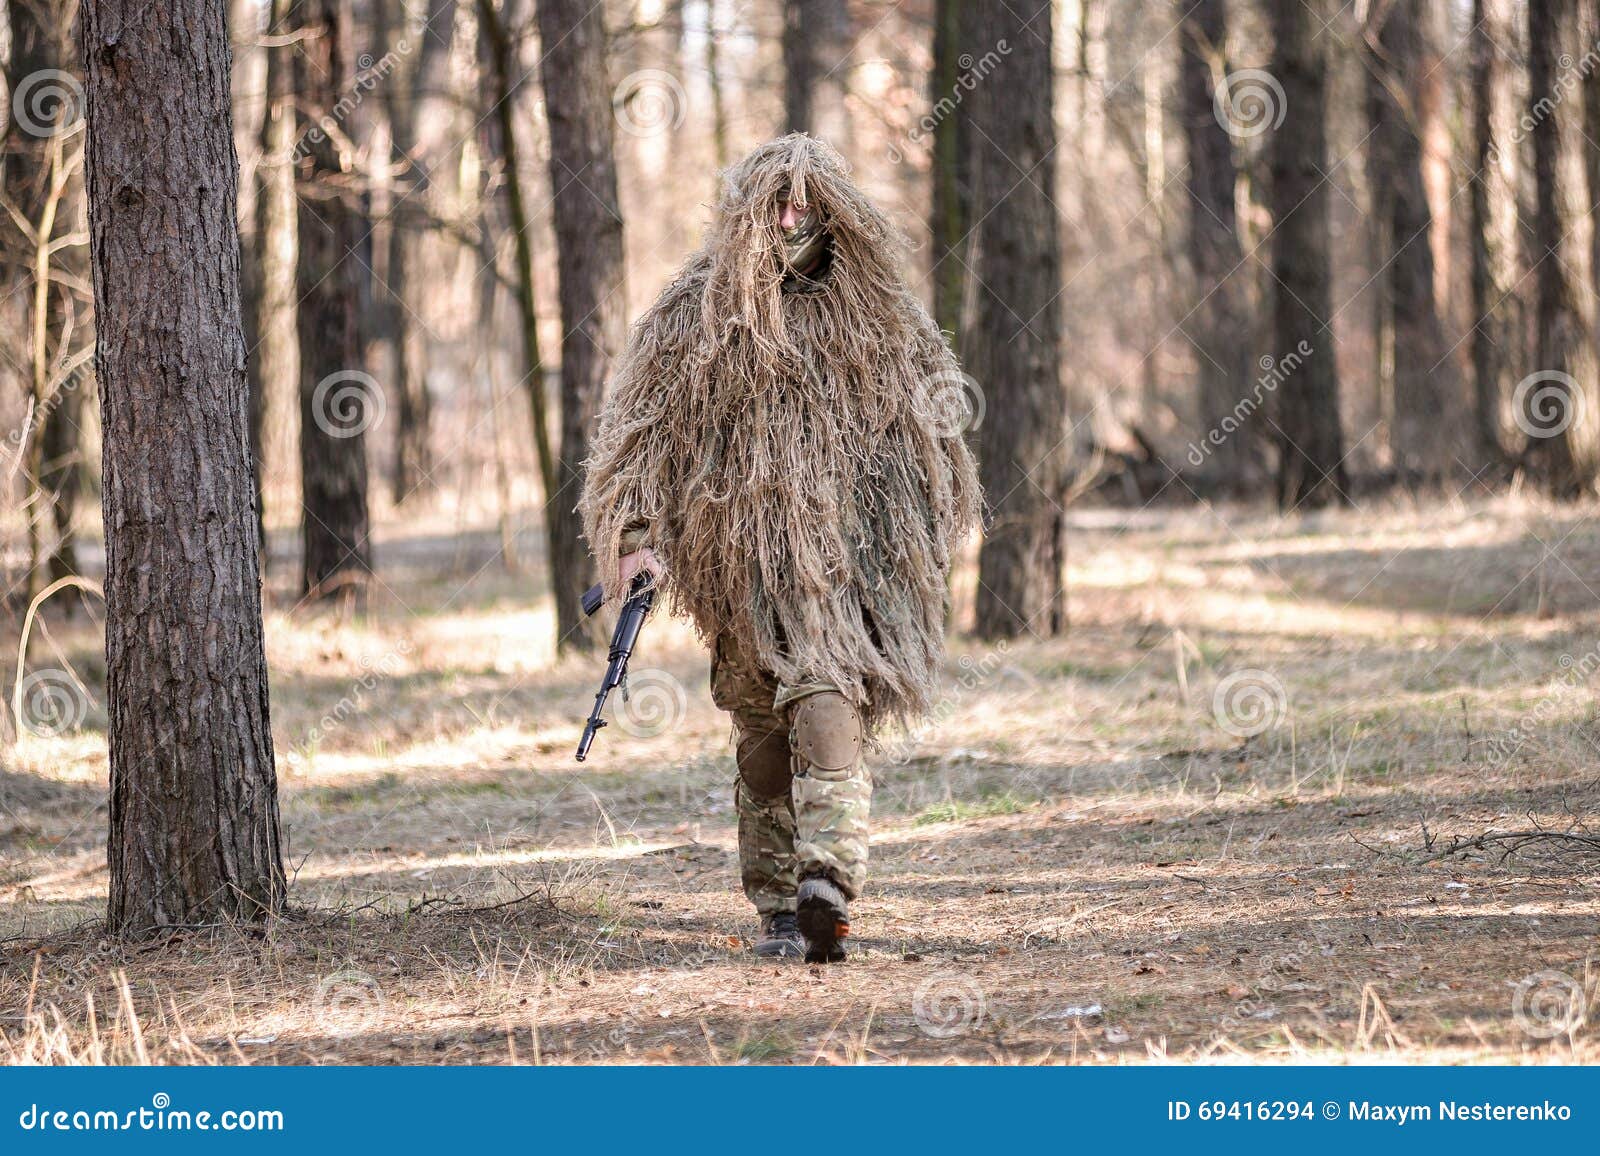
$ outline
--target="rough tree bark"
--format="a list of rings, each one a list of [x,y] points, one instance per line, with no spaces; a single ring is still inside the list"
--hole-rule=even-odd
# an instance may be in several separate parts
[[[1570,73],[1562,62],[1581,60],[1579,0],[1545,0],[1527,5],[1531,103],[1526,115],[1532,122],[1536,206],[1534,226],[1536,372],[1519,384],[1520,421],[1530,432],[1527,457],[1549,490],[1558,497],[1574,498],[1593,488],[1598,465],[1593,427],[1597,417],[1597,369],[1590,270],[1592,226],[1585,186],[1585,142],[1581,100],[1562,99],[1557,87]]]
[[[94,289],[98,316],[97,366],[102,397],[110,770],[109,925],[115,933],[138,934],[160,926],[231,919],[257,921],[280,906],[284,892],[247,429],[248,392],[240,307],[236,187],[225,0],[99,0],[82,8],[82,45],[88,109],[87,170]]]
[[[960,0],[936,0],[932,69],[929,77],[931,114],[935,119],[932,140],[930,250],[935,318],[941,329],[955,339],[961,332],[967,235],[971,222],[971,155],[968,121],[957,101],[964,101],[960,58],[965,44],[973,43]]]
[[[1502,427],[1503,383],[1506,361],[1502,351],[1511,337],[1501,309],[1504,254],[1499,235],[1494,199],[1504,191],[1500,168],[1501,155],[1494,128],[1494,111],[1503,80],[1498,62],[1498,39],[1509,30],[1501,10],[1503,0],[1474,0],[1472,31],[1470,35],[1470,93],[1475,176],[1469,187],[1470,281],[1471,313],[1475,321],[1469,341],[1473,372],[1478,466],[1502,464],[1508,456]]]
[[[1453,468],[1456,442],[1454,363],[1447,354],[1436,303],[1439,297],[1433,250],[1433,223],[1423,173],[1423,144],[1438,113],[1439,84],[1431,60],[1431,21],[1418,0],[1390,0],[1374,5],[1366,33],[1367,99],[1371,132],[1368,144],[1370,170],[1383,194],[1377,198],[1374,226],[1378,329],[1387,352],[1384,363],[1391,376],[1392,418],[1388,439],[1395,466],[1402,480],[1435,480]]]
[[[579,604],[580,592],[592,583],[595,571],[575,509],[589,440],[614,358],[620,353],[626,337],[623,226],[618,197],[603,9],[587,0],[537,0],[540,37],[544,52],[542,78],[550,137],[550,165],[562,318],[561,435],[555,492],[546,503],[559,649],[590,649],[595,643]]]
[[[1255,380],[1251,350],[1255,337],[1235,205],[1236,168],[1231,137],[1216,113],[1215,80],[1226,73],[1227,15],[1225,0],[1179,0],[1180,15],[1185,13],[1179,38],[1181,107],[1187,152],[1188,248],[1193,274],[1194,305],[1182,326],[1195,351],[1198,385],[1198,414],[1202,428],[1191,443],[1203,453],[1203,471],[1225,489],[1239,489],[1255,471],[1254,445],[1262,432],[1253,425],[1236,428],[1235,410]]]
[[[370,383],[363,362],[360,326],[361,264],[354,255],[361,243],[363,214],[339,145],[344,132],[336,116],[342,88],[356,76],[350,44],[349,0],[308,0],[299,7],[301,22],[295,46],[295,78],[297,109],[298,264],[300,379],[300,460],[302,476],[303,595],[363,606],[370,567],[366,428],[369,423]]]
[[[1272,132],[1270,145],[1271,205],[1274,227],[1272,266],[1276,285],[1274,320],[1279,366],[1287,366],[1290,356],[1301,359],[1285,373],[1277,391],[1278,448],[1277,498],[1283,509],[1312,508],[1349,501],[1339,414],[1339,384],[1333,336],[1325,327],[1330,314],[1330,244],[1326,133],[1326,40],[1322,21],[1329,16],[1326,0],[1273,0],[1269,11],[1275,40],[1271,70],[1284,88],[1285,122]]]
[[[792,132],[803,131],[824,140],[848,156],[852,149],[851,121],[846,101],[852,45],[851,21],[847,0],[792,0],[784,5],[782,48],[785,73],[784,91],[786,130]]]
[[[1001,6],[989,14],[987,34],[1012,46],[1006,61],[971,92],[975,236],[973,326],[963,339],[967,370],[987,397],[986,412],[977,433],[981,478],[991,509],[991,523],[980,553],[975,629],[984,638],[1050,634],[1063,626],[1059,538],[1063,459],[1064,395],[1061,377],[1061,256],[1054,193],[1055,144],[1051,74],[1051,6]]]

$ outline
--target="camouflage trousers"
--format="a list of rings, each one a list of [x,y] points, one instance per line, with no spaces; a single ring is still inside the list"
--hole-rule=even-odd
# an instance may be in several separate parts
[[[813,875],[827,875],[851,900],[859,894],[866,874],[872,782],[862,755],[861,727],[856,709],[832,686],[820,684],[787,685],[745,659],[732,639],[724,638],[715,647],[710,680],[715,704],[732,715],[737,734],[736,800],[741,881],[746,894],[762,915],[795,910],[798,880]]]

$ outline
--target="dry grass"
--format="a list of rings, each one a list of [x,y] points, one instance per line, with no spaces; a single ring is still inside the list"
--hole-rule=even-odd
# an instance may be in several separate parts
[[[756,962],[747,952],[754,921],[736,890],[728,729],[706,695],[704,658],[682,626],[654,623],[639,661],[681,680],[688,709],[665,735],[637,739],[612,726],[583,768],[570,755],[598,668],[550,657],[545,601],[496,564],[493,537],[414,519],[380,537],[384,585],[366,622],[269,614],[274,710],[296,912],[263,932],[204,927],[136,946],[103,942],[104,715],[92,708],[76,734],[23,737],[0,769],[0,1056],[14,1062],[1053,1062],[1182,1059],[1594,1062],[1600,916],[1600,859],[1551,843],[1430,858],[1456,838],[1521,828],[1579,829],[1600,807],[1592,660],[1600,637],[1600,545],[1594,513],[1501,500],[1283,521],[1257,513],[1077,513],[1070,637],[998,650],[958,637],[937,724],[880,760],[873,891],[857,906],[858,956],[830,970]],[[1214,696],[1260,688],[1266,728],[1246,738],[1218,726]],[[92,630],[52,624],[53,637],[99,695]]]

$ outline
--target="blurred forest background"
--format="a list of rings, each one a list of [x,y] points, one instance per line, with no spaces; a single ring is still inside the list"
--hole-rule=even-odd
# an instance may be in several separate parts
[[[621,325],[647,305],[702,232],[719,167],[789,127],[832,141],[913,243],[911,277],[967,359],[975,441],[991,460],[1010,455],[1040,484],[1018,488],[998,464],[985,463],[995,525],[1058,538],[1060,498],[1144,504],[1274,495],[1286,509],[1318,506],[1382,488],[1497,488],[1528,478],[1564,498],[1591,492],[1596,477],[1595,234],[1586,211],[1600,168],[1583,117],[1600,117],[1593,4],[1450,3],[1067,0],[1028,14],[1005,4],[874,0],[646,0],[550,14],[583,34],[545,45],[532,0],[241,0],[233,6],[234,93],[255,443],[273,574],[298,568],[296,595],[358,598],[367,585],[372,523],[421,510],[500,525],[504,565],[580,587],[587,573],[567,501],[545,502],[573,480]],[[98,451],[74,0],[13,0],[8,5],[0,421],[9,433],[3,555],[13,615],[55,578],[98,568]],[[610,108],[614,124],[599,139],[562,131],[545,113],[550,85]],[[601,355],[562,373],[571,333],[563,319],[582,318]],[[562,265],[563,195],[613,181],[615,204],[572,204]],[[1061,542],[1020,552],[1060,576]],[[576,610],[558,598],[565,636]]]
[[[168,713],[217,708],[189,742],[236,727],[261,798],[281,797],[290,911],[262,927],[156,919],[156,944],[117,941],[118,912],[116,855],[106,731],[143,732],[162,770],[167,658],[206,688],[205,646],[149,646],[150,601],[105,622],[101,447],[88,234],[135,182],[86,203],[79,0],[6,0],[0,228],[0,639],[10,674],[0,770],[0,1059],[28,1062],[1008,1061],[1232,1056],[1595,1059],[1595,892],[1600,434],[1600,0],[235,0],[229,5],[243,317],[264,563],[271,735],[195,692]],[[859,905],[861,967],[776,971],[753,962],[737,879],[728,726],[707,695],[704,649],[682,622],[654,622],[594,761],[571,755],[600,670],[576,597],[593,576],[573,515],[589,433],[626,331],[701,238],[723,165],[793,128],[829,140],[910,241],[907,274],[961,354],[963,379],[936,384],[978,456],[989,510],[953,574],[954,628],[935,717],[874,754],[873,886]],[[160,786],[180,824],[133,831],[159,853],[171,832],[250,842],[200,791]],[[140,117],[134,86],[99,66],[96,117]],[[217,584],[198,554],[163,610],[178,622]],[[123,657],[157,656],[119,698],[106,690],[105,629]],[[142,173],[172,206],[183,133]],[[110,454],[136,473],[169,432],[146,427]]]

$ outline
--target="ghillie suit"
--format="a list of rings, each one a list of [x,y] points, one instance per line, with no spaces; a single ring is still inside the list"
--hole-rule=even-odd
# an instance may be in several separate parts
[[[619,556],[646,544],[667,562],[665,591],[716,652],[715,697],[739,723],[741,786],[780,810],[792,807],[787,768],[819,767],[776,740],[802,716],[828,715],[825,739],[855,730],[856,747],[887,725],[912,722],[929,710],[936,692],[952,552],[977,520],[979,490],[963,437],[963,379],[953,353],[897,269],[902,238],[850,180],[841,157],[823,143],[797,133],[764,145],[727,171],[709,236],[631,333],[594,445],[581,510],[609,597],[619,594]],[[785,231],[779,223],[786,201],[807,210],[802,224]],[[856,890],[849,863],[822,865],[851,894]],[[846,709],[801,710],[808,698],[826,694]],[[860,858],[865,854],[865,805],[859,807]],[[802,875],[814,854],[798,849]]]

